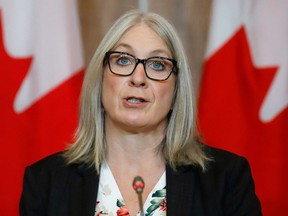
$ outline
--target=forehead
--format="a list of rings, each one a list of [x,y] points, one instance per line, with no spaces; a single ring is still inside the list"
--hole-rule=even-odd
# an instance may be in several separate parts
[[[126,31],[116,44],[116,50],[117,48],[124,49],[129,49],[125,51],[127,51],[131,50],[135,52],[149,53],[157,51],[162,52],[171,57],[171,53],[168,47],[163,39],[150,27],[144,23],[139,23]]]

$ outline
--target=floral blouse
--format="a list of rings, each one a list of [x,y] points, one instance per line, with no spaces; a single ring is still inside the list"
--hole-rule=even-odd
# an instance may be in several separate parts
[[[96,205],[95,212],[95,216],[133,216],[129,214],[129,213],[122,196],[112,173],[107,163],[103,162],[101,166],[100,173],[100,177],[99,186]],[[166,171],[160,178],[158,182],[148,196],[144,204],[143,209],[145,216],[166,216],[167,207],[166,206]],[[140,211],[139,213],[135,216],[140,216]]]

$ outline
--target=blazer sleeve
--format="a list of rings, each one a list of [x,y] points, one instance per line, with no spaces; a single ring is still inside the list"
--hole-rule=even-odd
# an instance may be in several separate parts
[[[45,215],[44,202],[44,194],[45,194],[43,190],[45,187],[41,187],[42,184],[47,185],[44,181],[46,180],[43,177],[41,181],[39,181],[39,174],[38,176],[36,172],[33,172],[31,168],[27,167],[25,171],[23,185],[22,195],[21,195],[19,208],[20,212],[20,216],[40,216]],[[41,182],[41,185],[38,184]]]
[[[231,170],[229,172],[230,174],[226,176],[227,180],[226,189],[226,195],[224,201],[225,210],[226,214],[224,215],[229,215],[238,216],[242,215],[257,216],[262,215],[261,210],[261,206],[259,201],[255,192],[255,187],[250,167],[248,162],[245,158],[241,157],[237,157],[231,165],[229,166]]]
[[[23,185],[22,193],[19,206],[20,216],[63,216],[94,215],[96,200],[99,178],[94,167],[91,167],[86,164],[79,164],[67,165],[65,160],[60,151],[60,153],[49,156],[27,167],[25,171]]]

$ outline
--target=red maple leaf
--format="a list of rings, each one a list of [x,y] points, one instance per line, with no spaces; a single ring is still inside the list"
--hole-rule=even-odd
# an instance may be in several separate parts
[[[288,180],[287,168],[288,160],[286,155],[288,151],[288,136],[285,134],[288,129],[288,109],[284,110],[279,116],[272,121],[264,124],[259,118],[259,111],[265,97],[277,70],[277,67],[265,68],[258,68],[254,66],[250,53],[250,49],[244,27],[243,27],[222,47],[210,58],[205,63],[205,67],[200,94],[199,107],[199,124],[200,130],[205,142],[210,145],[226,149],[244,156],[248,158],[251,165],[256,185],[256,190],[262,203],[264,215],[285,215],[287,212],[288,201],[286,197],[288,190],[287,184]]]
[[[67,143],[71,141],[77,124],[78,110],[78,102],[79,94],[82,82],[83,72],[79,72],[64,83],[54,89],[28,109],[19,114],[15,112],[13,106],[16,94],[31,65],[34,57],[21,58],[23,59],[10,57],[4,48],[1,17],[0,15],[0,70],[1,74],[0,85],[0,126],[1,148],[0,158],[1,162],[0,199],[0,215],[18,215],[18,205],[21,192],[22,182],[24,170],[27,165],[47,155],[64,149]]]

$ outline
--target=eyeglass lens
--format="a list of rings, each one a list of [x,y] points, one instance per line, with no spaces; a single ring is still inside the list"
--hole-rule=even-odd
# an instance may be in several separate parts
[[[137,58],[130,54],[121,52],[111,52],[108,59],[109,65],[111,72],[112,72],[119,75],[127,76],[132,74],[139,63],[142,63],[144,66],[145,72],[148,78],[154,79],[157,80],[164,80],[168,78],[172,72],[174,67],[174,65],[172,61],[171,60],[164,57],[152,57],[147,59],[143,59],[141,60]]]

